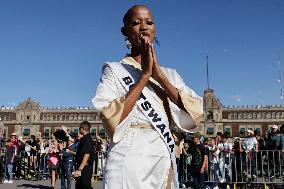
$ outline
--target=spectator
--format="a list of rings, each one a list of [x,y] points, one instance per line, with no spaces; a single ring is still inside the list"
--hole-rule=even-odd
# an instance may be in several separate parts
[[[42,141],[41,139],[40,146],[40,168],[45,174],[47,171],[47,166],[46,164],[47,160],[47,156],[49,149],[49,140],[47,139],[46,139]]]
[[[217,132],[216,139],[216,144],[220,144],[218,143],[222,140],[223,134],[221,132]]]
[[[74,157],[76,154],[76,148],[74,143],[72,142],[75,140],[68,140],[67,146],[65,148],[61,142],[59,145],[59,154],[61,158],[60,175],[61,173],[61,189],[71,189],[71,178],[73,170],[73,164]],[[67,180],[67,184],[66,186],[66,182]]]
[[[238,182],[242,181],[242,154],[243,150],[242,149],[242,145],[241,138],[237,137],[235,139],[234,137],[234,142],[233,147],[234,157],[232,161],[232,181],[235,182],[239,181]]]
[[[174,130],[172,130],[172,134],[175,141],[176,157],[176,161],[178,174],[178,178],[180,186],[181,187],[183,187],[184,178],[183,177],[183,159],[182,151],[184,144],[184,140],[181,134]]]
[[[192,156],[192,161],[190,167],[190,172],[193,179],[193,188],[196,189],[205,189],[205,171],[207,170],[208,162],[208,151],[200,141],[201,135],[198,133],[194,133],[193,137],[194,145],[189,150],[189,152]]]
[[[221,141],[218,143],[218,147],[220,151],[219,160],[219,165],[220,177],[220,182],[222,183],[226,181],[226,179],[227,177],[229,181],[230,173],[230,169],[231,171],[230,164],[230,160],[231,162],[230,155],[232,151],[232,144],[228,139],[227,135],[225,134],[224,133],[221,137]]]
[[[3,183],[13,183],[13,179],[12,181],[13,175],[12,171],[13,169],[13,164],[15,156],[15,148],[13,147],[13,143],[11,139],[8,139],[7,143],[6,160],[6,175],[5,179]]]
[[[105,157],[106,147],[104,143],[100,137],[98,135],[96,143],[96,148],[97,164],[97,175],[101,176],[100,177],[100,179],[102,178],[104,166],[105,164]]]
[[[10,137],[12,144],[15,150],[15,157],[17,155],[18,145],[18,139],[16,134],[14,133],[12,133]]]
[[[211,176],[212,176],[211,180],[214,181],[212,185],[212,188],[214,189],[218,189],[218,176],[217,171],[218,169],[219,153],[220,152],[216,144],[216,142],[215,138],[210,138],[208,142],[209,156],[209,164],[210,172],[212,173]]]
[[[280,145],[281,143],[280,149],[282,152],[283,154],[284,152],[284,125],[283,123],[280,129],[280,137],[281,135],[280,140]],[[283,155],[282,157],[284,157]]]
[[[267,146],[269,150],[280,150],[281,147],[280,146],[281,137],[279,131],[278,133],[278,128],[280,128],[276,125],[273,125],[271,128],[270,132],[268,133],[267,142]]]
[[[271,128],[270,132],[268,133],[267,144],[268,149],[273,151],[269,151],[269,155],[268,156],[269,160],[273,160],[272,159],[275,161],[270,161],[270,168],[273,168],[273,163],[275,166],[275,171],[273,170],[271,170],[272,179],[274,176],[279,177],[280,175],[280,160],[279,162],[280,156],[280,151],[278,150],[282,150],[281,147],[281,135],[279,131],[278,130],[278,125],[273,125]],[[275,172],[275,176],[274,174]]]
[[[15,173],[15,179],[20,179],[24,173],[24,171],[22,169],[23,162],[25,158],[25,143],[22,138],[22,136],[19,136],[18,139],[18,150],[16,158],[15,156],[16,160],[15,159],[16,163],[15,168],[16,168]]]
[[[246,138],[243,143],[242,148],[243,146],[245,153],[246,151],[246,157],[248,158],[246,161],[246,162],[248,166],[248,170],[251,170],[250,175],[251,177],[252,175],[252,181],[255,181],[257,175],[256,168],[256,154],[258,151],[258,144],[257,140],[254,136],[254,132],[252,130],[248,129],[246,132]]]
[[[49,147],[48,155],[48,159],[47,163],[50,171],[51,179],[51,189],[54,189],[56,180],[56,175],[59,164],[58,155],[58,143],[54,136],[52,135],[51,145]]]
[[[26,147],[27,145],[30,149],[29,163],[31,167],[36,168],[37,158],[37,151],[38,151],[37,147],[37,143],[38,143],[34,135],[31,135],[30,138],[31,139],[26,142]]]

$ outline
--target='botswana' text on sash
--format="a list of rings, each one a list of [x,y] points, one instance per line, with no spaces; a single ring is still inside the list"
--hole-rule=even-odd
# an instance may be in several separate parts
[[[154,126],[159,129],[164,138],[164,142],[165,140],[167,142],[170,149],[170,153],[173,153],[175,145],[174,141],[172,138],[172,136],[169,130],[165,132],[166,126],[165,124],[161,122],[161,118],[156,111],[152,106],[151,102],[149,102],[143,93],[144,92],[141,92],[138,102],[144,111],[146,111],[148,116],[152,119],[152,123],[156,124]],[[128,92],[134,85],[134,81],[128,76],[127,76],[123,78],[122,79],[127,87],[128,85]]]

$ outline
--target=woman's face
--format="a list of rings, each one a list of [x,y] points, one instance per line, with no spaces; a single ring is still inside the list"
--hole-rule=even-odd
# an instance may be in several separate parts
[[[149,41],[153,42],[155,35],[155,27],[153,19],[152,14],[148,8],[143,6],[138,6],[131,9],[127,17],[126,22],[124,28],[124,33],[128,38],[132,45],[132,47],[141,48],[142,36],[146,36],[151,40]]]

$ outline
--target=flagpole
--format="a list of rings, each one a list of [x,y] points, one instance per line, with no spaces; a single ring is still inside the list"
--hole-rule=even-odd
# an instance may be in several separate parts
[[[209,84],[209,70],[208,57],[208,52],[206,52],[206,62],[207,76],[207,88],[210,89]]]

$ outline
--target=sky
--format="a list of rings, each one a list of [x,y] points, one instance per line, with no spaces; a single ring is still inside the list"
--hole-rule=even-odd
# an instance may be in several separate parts
[[[161,45],[155,47],[159,64],[164,67],[174,68],[182,77],[187,85],[194,90],[201,96],[207,88],[206,77],[206,53],[208,53],[210,87],[224,106],[241,105],[267,105],[284,104],[280,97],[280,86],[284,86],[283,80],[278,82],[280,70],[284,78],[284,0],[181,0],[177,1],[165,0],[148,1],[104,0],[0,0],[0,106],[13,107],[30,97],[45,107],[92,107],[91,100],[95,93],[101,74],[101,68],[104,63],[110,61],[120,61],[129,50],[125,47],[124,38],[120,31],[123,16],[127,9],[136,4],[143,4],[149,6],[153,13],[158,38]],[[280,58],[280,67],[277,61],[278,54]]]

